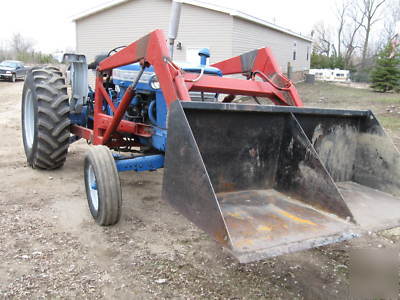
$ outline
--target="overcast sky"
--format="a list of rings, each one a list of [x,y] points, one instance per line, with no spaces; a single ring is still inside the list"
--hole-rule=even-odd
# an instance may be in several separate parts
[[[38,0],[33,1],[23,0],[1,1],[1,21],[2,25],[0,29],[0,45],[7,43],[13,33],[19,33],[33,41],[35,45],[35,49],[47,52],[53,52],[57,50],[62,50],[75,47],[75,29],[74,24],[71,20],[73,16],[81,12],[111,1],[103,0]],[[327,23],[332,23],[334,2],[333,0],[249,0],[242,1],[228,0],[205,0],[209,2],[239,10],[274,23],[300,33],[309,34],[314,23],[324,19]]]

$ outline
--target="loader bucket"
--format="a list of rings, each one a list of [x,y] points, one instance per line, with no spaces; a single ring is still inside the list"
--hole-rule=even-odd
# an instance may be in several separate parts
[[[168,134],[164,176],[163,198],[191,221],[230,251],[239,261],[243,263],[353,238],[367,231],[392,227],[400,223],[400,167],[399,154],[372,113],[368,111],[335,110],[288,107],[175,101],[170,107],[168,123]]]

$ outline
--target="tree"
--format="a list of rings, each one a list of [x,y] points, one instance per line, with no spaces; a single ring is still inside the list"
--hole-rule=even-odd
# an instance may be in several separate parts
[[[11,50],[15,52],[13,53],[17,56],[20,55],[25,54],[32,50],[33,44],[33,43],[25,38],[19,33],[15,33],[12,35],[11,42]]]
[[[350,3],[346,0],[343,1],[339,3],[341,4],[336,4],[336,11],[335,11],[338,24],[337,31],[337,56],[341,57],[342,56],[341,49],[343,33],[345,27],[346,21],[346,13],[349,7]]]
[[[368,52],[368,48],[372,27],[378,20],[378,12],[380,7],[384,4],[386,0],[362,0],[359,4],[359,9],[362,13],[364,18],[364,23],[363,21],[362,26],[365,32],[362,54],[361,68],[365,67]]]
[[[396,28],[400,22],[400,0],[389,0],[389,1],[386,6],[385,12],[384,25],[384,35],[383,33],[382,38],[385,42],[386,41],[393,38],[398,32],[398,28]]]
[[[381,92],[385,92],[400,89],[400,53],[394,47],[393,43],[390,40],[387,45],[378,55],[375,67],[371,73],[371,80],[372,82],[371,87],[376,91]]]
[[[332,41],[332,36],[330,28],[326,27],[326,25],[322,22],[318,22],[320,23],[315,24],[313,28],[312,34],[313,36],[313,52],[317,54],[329,56],[331,54],[333,42]]]
[[[342,40],[343,45],[345,49],[344,60],[344,64],[347,69],[351,64],[352,59],[355,51],[359,48],[362,48],[359,44],[359,32],[361,28],[364,21],[364,15],[357,10],[356,7],[350,7],[347,13],[349,20],[345,28],[345,33]]]

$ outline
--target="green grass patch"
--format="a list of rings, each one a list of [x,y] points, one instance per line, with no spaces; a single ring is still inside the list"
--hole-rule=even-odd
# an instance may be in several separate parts
[[[388,116],[384,115],[386,116],[378,116],[378,119],[382,126],[389,129],[395,130],[400,128],[400,115],[398,116]]]
[[[330,102],[337,103],[343,103],[350,104],[354,103],[365,104],[369,103],[384,104],[400,104],[400,94],[396,93],[378,93],[368,89],[363,89],[344,86],[339,86],[334,84],[318,82],[312,85],[303,83],[298,84],[297,86],[300,95],[305,103],[310,102],[315,102],[321,99],[325,99]]]

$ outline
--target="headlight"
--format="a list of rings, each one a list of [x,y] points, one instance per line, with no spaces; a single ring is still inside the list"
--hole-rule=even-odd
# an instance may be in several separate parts
[[[11,74],[11,71],[6,71],[6,74]]]
[[[154,74],[151,78],[149,83],[152,89],[158,89],[160,88],[160,84],[157,76],[155,75]]]

